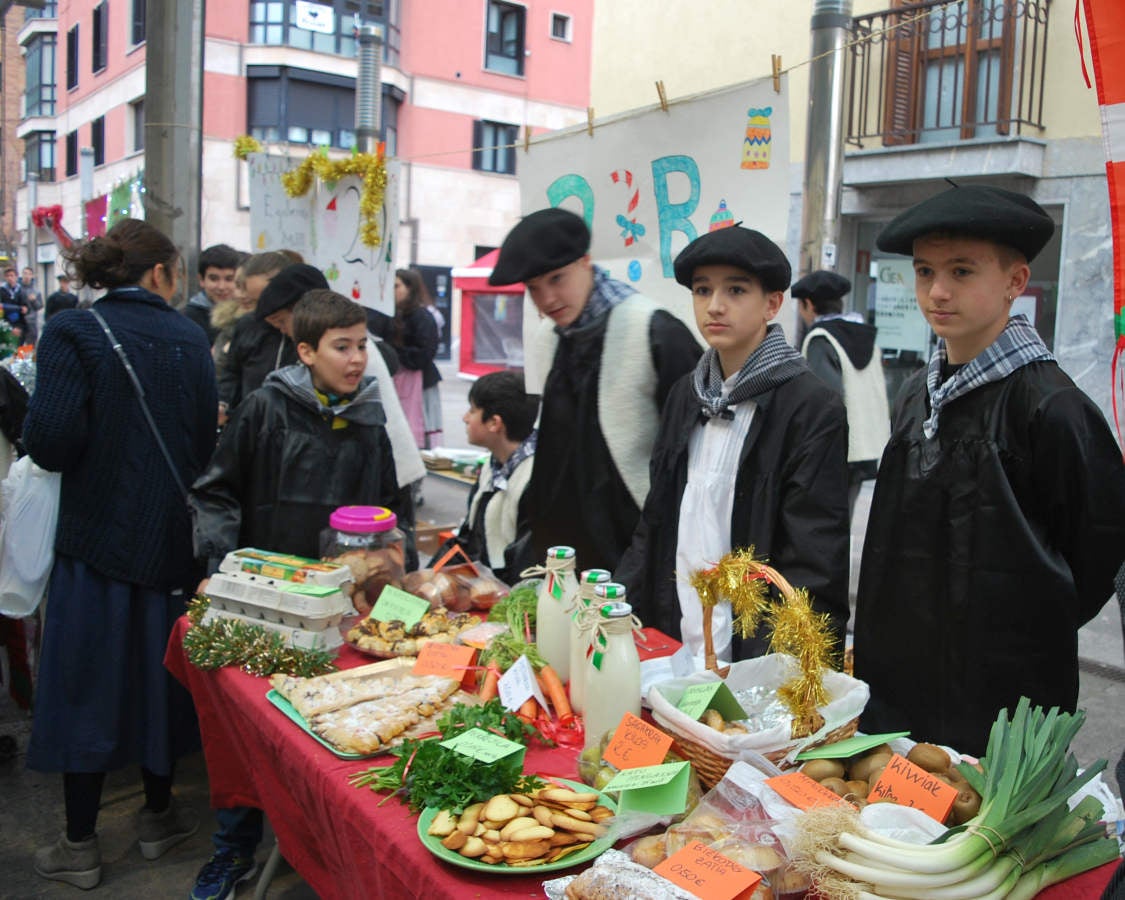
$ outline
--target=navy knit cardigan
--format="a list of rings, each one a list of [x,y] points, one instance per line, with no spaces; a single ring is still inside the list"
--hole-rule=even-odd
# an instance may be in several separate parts
[[[87,310],[66,310],[51,318],[43,332],[37,350],[37,385],[29,405],[23,437],[27,452],[43,468],[63,473],[55,552],[79,559],[109,578],[156,589],[194,588],[195,570],[187,505],[146,422],[132,383],[95,317]],[[145,391],[146,400],[184,484],[190,485],[208,462],[216,438],[217,392],[212,359],[204,332],[154,294],[134,286],[110,292],[95,305],[125,349]]]

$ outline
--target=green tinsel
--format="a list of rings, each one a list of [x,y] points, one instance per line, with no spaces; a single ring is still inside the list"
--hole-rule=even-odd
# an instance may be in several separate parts
[[[197,595],[189,604],[188,615],[194,626],[186,632],[183,643],[188,660],[199,669],[208,670],[234,665],[256,676],[267,676],[278,672],[303,677],[310,677],[334,671],[333,655],[330,651],[301,649],[290,646],[282,636],[261,626],[234,619],[217,618],[206,624],[198,624],[210,602],[205,595]]]

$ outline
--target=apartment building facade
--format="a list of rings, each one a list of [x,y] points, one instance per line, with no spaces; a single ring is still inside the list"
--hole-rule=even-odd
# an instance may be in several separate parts
[[[596,8],[591,100],[600,117],[653,102],[653,80],[662,80],[670,97],[684,96],[771,74],[771,56],[779,55],[788,81],[791,159],[789,229],[785,244],[791,261],[800,260],[802,190],[807,129],[811,17],[816,12],[843,12],[848,22],[844,98],[845,153],[837,269],[853,281],[852,308],[872,314],[880,289],[912,292],[912,271],[904,257],[890,258],[875,247],[876,233],[898,212],[954,183],[984,182],[1028,193],[1047,209],[1058,225],[1055,237],[1033,264],[1031,289],[1022,304],[1068,374],[1110,415],[1110,362],[1114,343],[1111,227],[1097,96],[1084,79],[1081,51],[1073,29],[1074,7],[1042,0],[875,0],[792,2],[784,0],[711,0],[706,5],[668,4],[659,16],[648,15],[645,0],[616,0]],[[924,321],[882,346],[891,389],[925,358],[929,336]],[[796,314],[790,304],[781,314],[791,332],[796,332]]]
[[[518,144],[525,130],[552,130],[584,119],[588,104],[593,0],[518,3],[505,0],[335,0],[295,2],[232,2],[207,4],[204,46],[201,247],[219,241],[252,250],[246,168],[233,155],[233,140],[246,133],[258,139],[269,153],[291,157],[294,167],[311,152],[349,153],[355,142],[356,22],[378,25],[383,33],[381,132],[388,153],[403,162],[396,263],[448,268],[466,264],[499,242],[519,215]],[[29,81],[17,129],[24,146],[24,169],[17,213],[23,251],[28,249],[29,173],[36,175],[36,204],[61,207],[63,227],[76,237],[97,222],[87,217],[91,199],[121,197],[122,185],[138,184],[144,165],[146,20],[150,12],[145,0],[59,0],[26,12],[18,37]]]

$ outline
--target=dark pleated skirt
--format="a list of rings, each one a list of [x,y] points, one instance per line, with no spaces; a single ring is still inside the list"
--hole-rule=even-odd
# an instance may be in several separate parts
[[[104,772],[137,763],[159,775],[171,774],[174,759],[199,747],[198,727],[190,695],[163,667],[165,648],[175,620],[185,612],[186,594],[174,595],[105,577],[77,559],[59,555],[54,563],[48,592],[39,677],[34,704],[32,733],[27,756],[28,767],[39,771]]]

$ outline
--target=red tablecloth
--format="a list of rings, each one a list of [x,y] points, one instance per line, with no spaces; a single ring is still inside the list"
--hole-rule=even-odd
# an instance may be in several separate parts
[[[165,665],[192,693],[200,722],[213,806],[252,805],[266,811],[284,857],[323,899],[420,897],[441,898],[545,897],[541,885],[544,875],[517,876],[484,874],[450,865],[432,856],[417,838],[417,817],[396,799],[379,806],[382,795],[349,786],[347,775],[371,767],[371,760],[341,760],[302,732],[266,699],[268,681],[228,668],[206,673],[187,662],[181,644],[188,620],[178,620],[166,652]],[[1098,900],[1115,867],[1111,864],[1043,892],[1040,900]],[[576,772],[576,750],[532,746],[526,756],[526,771],[573,778]],[[369,663],[371,659],[345,646],[337,663],[343,668]],[[373,761],[384,765],[389,756]]]

